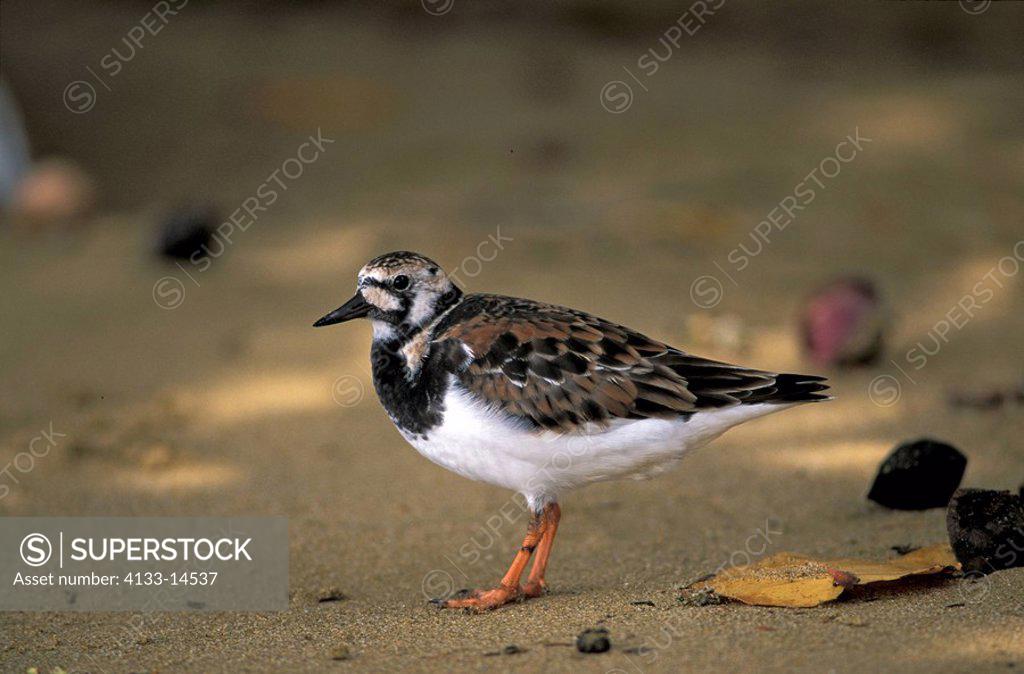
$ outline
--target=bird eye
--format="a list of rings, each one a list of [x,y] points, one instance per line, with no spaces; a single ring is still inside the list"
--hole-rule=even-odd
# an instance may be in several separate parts
[[[408,276],[403,274],[404,275],[398,275],[393,279],[392,284],[393,288],[400,291],[404,290],[408,288],[410,284],[410,280]]]

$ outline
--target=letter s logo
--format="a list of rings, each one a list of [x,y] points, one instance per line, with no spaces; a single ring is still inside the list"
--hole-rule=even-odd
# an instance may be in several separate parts
[[[47,563],[52,555],[52,546],[48,538],[42,534],[38,533],[33,533],[24,537],[20,546],[20,554],[24,563],[33,567],[38,567]]]

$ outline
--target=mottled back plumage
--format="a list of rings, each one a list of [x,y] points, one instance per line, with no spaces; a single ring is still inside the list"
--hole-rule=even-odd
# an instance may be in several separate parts
[[[647,337],[634,330],[573,309],[523,299],[478,293],[466,297],[434,327],[432,342],[440,345],[454,339],[470,353],[469,362],[455,372],[460,385],[490,405],[535,427],[571,431],[593,424],[604,425],[614,419],[687,417],[699,411],[751,403],[788,403],[826,399],[821,376],[781,375],[696,357]]]

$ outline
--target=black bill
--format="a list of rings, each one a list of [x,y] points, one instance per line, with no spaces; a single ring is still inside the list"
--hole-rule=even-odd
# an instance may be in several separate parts
[[[340,323],[354,319],[367,316],[373,306],[365,301],[361,293],[357,292],[353,297],[340,307],[322,317],[313,324],[313,327],[320,327]]]

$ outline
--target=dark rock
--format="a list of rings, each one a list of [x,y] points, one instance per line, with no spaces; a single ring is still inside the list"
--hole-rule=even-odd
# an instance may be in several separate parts
[[[896,545],[890,546],[890,549],[895,552],[899,555],[905,555],[917,550],[921,548],[918,546],[907,544],[900,544]]]
[[[157,246],[157,252],[167,258],[187,260],[199,259],[207,256],[210,243],[219,220],[216,210],[206,207],[190,207],[178,208],[169,214],[160,222]]]
[[[640,600],[638,601],[634,601],[630,602],[631,605],[638,606],[642,606],[655,607],[655,602],[648,600]]]
[[[579,652],[584,653],[603,653],[609,651],[611,647],[608,630],[603,628],[586,629],[576,637],[576,647]]]
[[[1024,499],[1007,491],[997,491],[977,489],[961,489],[954,494],[947,512],[947,528],[951,545],[966,574],[990,572],[1024,565]]]
[[[870,364],[878,359],[884,347],[885,313],[879,292],[873,282],[864,278],[853,277],[834,280],[811,294],[806,301],[801,314],[802,340],[805,352],[818,366],[853,366]]]
[[[882,463],[868,495],[869,499],[889,508],[908,510],[918,510],[946,506],[951,496],[959,485],[965,471],[967,460],[963,454],[948,444],[928,439],[921,439],[914,442],[902,444],[896,447]]]

